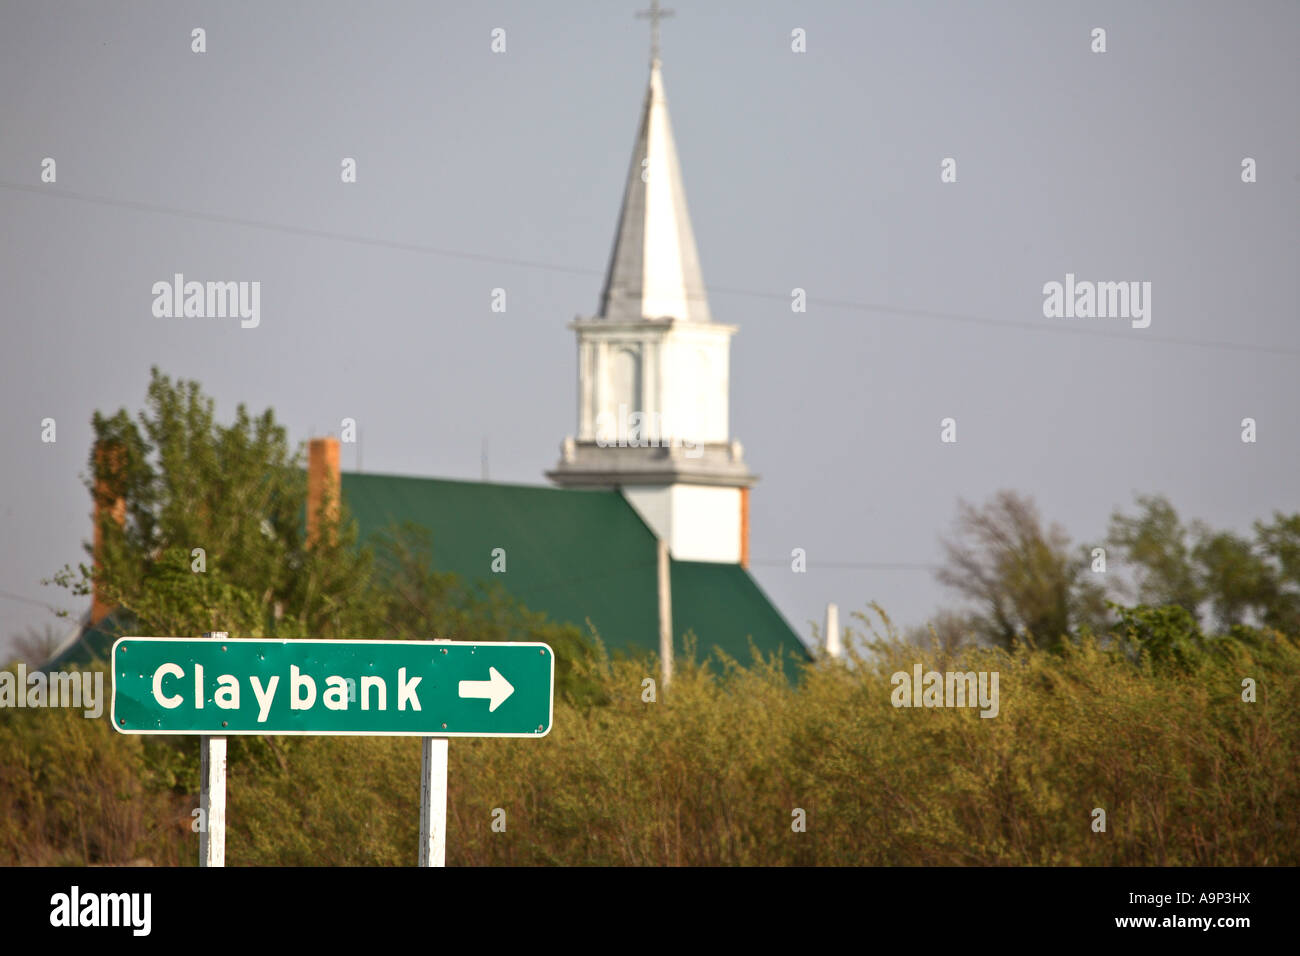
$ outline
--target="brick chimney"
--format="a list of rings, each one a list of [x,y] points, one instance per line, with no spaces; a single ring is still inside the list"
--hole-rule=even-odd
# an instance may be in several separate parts
[[[126,504],[124,494],[125,449],[120,443],[98,442],[95,448],[95,467],[96,473],[93,497],[94,506],[93,521],[93,547],[95,583],[92,595],[91,624],[98,624],[113,608],[102,594],[98,579],[101,568],[105,544],[104,540],[105,524],[109,520],[124,528],[126,515]]]
[[[318,521],[321,515],[322,502],[324,502],[326,522],[332,525],[337,521],[341,496],[340,443],[335,437],[313,438],[309,441],[307,515],[307,541],[309,546],[318,539]]]

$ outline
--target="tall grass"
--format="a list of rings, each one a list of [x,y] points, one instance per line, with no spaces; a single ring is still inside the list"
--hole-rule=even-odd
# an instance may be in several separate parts
[[[1300,859],[1300,648],[1281,638],[1265,653],[1204,663],[1192,673],[1163,672],[1085,643],[1061,655],[980,650],[947,658],[894,643],[879,643],[870,659],[812,664],[793,685],[773,664],[678,660],[672,684],[651,703],[642,700],[644,678],[657,676],[652,663],[601,658],[588,666],[607,703],[588,707],[557,699],[553,731],[542,740],[456,739],[450,742],[449,865],[1296,865]],[[0,712],[0,862],[192,862],[198,840],[186,825],[194,780],[175,768],[198,757],[192,740],[153,750],[97,721],[50,712]],[[418,738],[231,738],[227,857],[230,865],[409,865],[416,861],[420,751]],[[973,708],[894,708],[889,675],[919,662],[927,669],[999,671],[1000,713],[990,720]],[[1242,679],[1257,681],[1257,702],[1242,702]],[[1093,831],[1094,808],[1105,810],[1106,832]],[[795,832],[796,809],[806,816],[806,831]]]

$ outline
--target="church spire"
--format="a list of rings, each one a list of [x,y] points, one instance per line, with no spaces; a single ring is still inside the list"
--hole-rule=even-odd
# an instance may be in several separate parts
[[[655,0],[650,11],[652,39],[650,74],[598,314],[573,320],[578,346],[578,430],[562,442],[561,460],[547,476],[563,488],[618,489],[676,560],[744,564],[748,554],[749,489],[757,480],[745,464],[742,446],[729,435],[730,340],[738,327],[711,320],[671,129],[658,56],[658,22],[664,14]]]
[[[650,77],[626,183],[618,227],[601,298],[599,316],[606,319],[629,320],[668,318],[690,321],[710,322],[710,314],[665,97],[658,53],[658,19],[670,11],[661,11],[656,0],[648,14],[652,22],[652,57]]]

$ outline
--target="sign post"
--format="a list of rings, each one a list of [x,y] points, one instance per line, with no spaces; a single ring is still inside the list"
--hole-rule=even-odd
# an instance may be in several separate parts
[[[225,815],[227,742],[225,736],[211,736],[205,735],[200,737],[200,867],[224,867],[225,853]],[[204,638],[224,640],[228,639],[228,632],[207,632]]]
[[[554,652],[545,643],[230,639],[223,631],[204,639],[124,636],[112,646],[112,724],[123,734],[200,735],[202,743],[202,866],[224,866],[226,738],[231,735],[276,734],[422,736],[420,864],[443,866],[446,846],[447,737],[544,737],[550,732],[553,716]]]
[[[420,820],[419,843],[419,867],[445,867],[447,778],[447,768],[449,743],[446,739],[427,736],[422,739]]]
[[[448,740],[444,738],[424,737],[422,743],[420,841],[419,865],[423,867],[445,867]]]

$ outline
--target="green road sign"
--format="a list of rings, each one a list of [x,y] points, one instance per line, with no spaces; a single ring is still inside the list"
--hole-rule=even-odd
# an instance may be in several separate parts
[[[126,734],[282,734],[542,737],[551,730],[555,654],[545,643],[411,642],[123,637],[114,644],[112,654],[112,722],[115,729]]]

